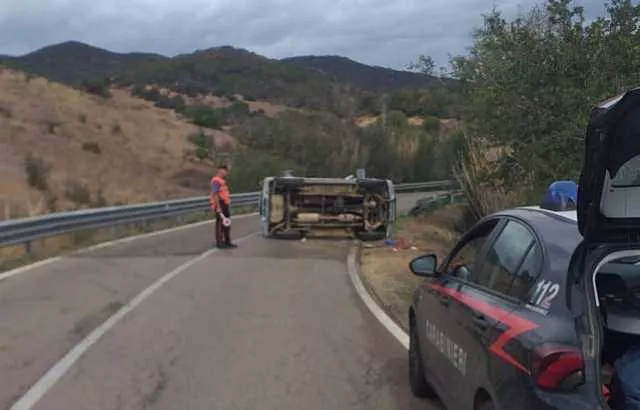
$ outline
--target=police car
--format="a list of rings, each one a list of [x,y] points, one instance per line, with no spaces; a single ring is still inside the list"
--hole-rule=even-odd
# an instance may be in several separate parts
[[[439,396],[448,409],[473,410],[615,409],[616,375],[611,374],[617,360],[631,345],[640,345],[640,167],[640,89],[634,89],[599,105],[592,112],[585,139],[585,156],[578,186],[564,180],[552,185],[540,206],[510,209],[485,217],[463,236],[440,264],[434,254],[421,255],[410,262],[410,271],[426,280],[415,290],[409,312],[410,332],[409,371],[411,391],[419,397]],[[613,390],[608,390],[613,376]]]

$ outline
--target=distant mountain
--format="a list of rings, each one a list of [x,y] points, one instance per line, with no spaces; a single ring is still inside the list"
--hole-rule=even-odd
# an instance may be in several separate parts
[[[360,88],[375,91],[393,91],[402,88],[426,88],[441,84],[439,79],[435,77],[413,72],[396,70],[377,66],[369,66],[341,56],[301,56],[282,59],[282,63],[315,70],[333,78],[337,81],[350,83]]]
[[[0,57],[0,63],[10,67],[42,76],[57,82],[74,85],[88,79],[102,78],[114,75],[124,70],[130,69],[138,64],[153,61],[167,60],[167,57],[149,53],[117,53],[75,41],[70,41],[45,47],[30,53],[16,57]]]
[[[407,89],[428,88],[438,84],[438,79],[418,73],[368,66],[340,56],[308,56],[289,58],[282,60],[271,59],[246,50],[227,46],[198,50],[192,53],[169,57],[148,53],[118,53],[78,42],[72,41],[45,47],[25,55],[16,57],[0,57],[0,64],[42,76],[61,83],[77,85],[84,81],[108,78],[119,85],[137,85],[156,84],[188,94],[209,94],[224,95],[241,94],[250,99],[268,100],[293,106],[332,110],[346,94],[357,98],[365,94]]]

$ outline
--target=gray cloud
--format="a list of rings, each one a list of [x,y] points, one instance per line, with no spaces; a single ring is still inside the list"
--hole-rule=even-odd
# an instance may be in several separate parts
[[[70,40],[78,40],[115,51],[145,51],[173,55],[220,45],[231,45],[245,48],[275,58],[307,54],[340,54],[368,64],[403,68],[420,54],[429,54],[440,64],[446,64],[448,54],[461,54],[471,42],[471,31],[481,23],[481,14],[490,11],[493,3],[508,16],[516,16],[520,7],[526,9],[539,2],[532,0],[442,0],[203,0],[113,0],[102,2],[82,0],[0,0],[0,54],[22,54],[49,44]],[[601,11],[597,0],[586,0],[588,15]]]

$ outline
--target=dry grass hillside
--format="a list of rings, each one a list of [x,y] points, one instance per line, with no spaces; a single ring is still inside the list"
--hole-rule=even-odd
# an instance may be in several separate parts
[[[68,197],[84,196],[81,191],[86,188],[93,203],[101,192],[107,203],[130,203],[158,199],[204,194],[202,189],[188,186],[185,181],[197,180],[201,176],[206,188],[206,180],[211,171],[207,166],[185,159],[184,152],[193,148],[185,136],[197,131],[196,127],[178,117],[174,111],[156,108],[150,103],[133,97],[125,90],[112,90],[113,98],[105,99],[39,78],[6,69],[0,69],[0,218],[44,212],[43,194],[28,186],[24,159],[29,155],[42,159],[48,170],[46,174],[51,191],[58,197],[58,209],[68,209],[79,204]],[[232,137],[220,131],[214,132],[218,145],[235,144]]]

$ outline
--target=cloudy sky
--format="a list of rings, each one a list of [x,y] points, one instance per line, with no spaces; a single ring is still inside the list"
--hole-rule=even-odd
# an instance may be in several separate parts
[[[43,46],[69,40],[81,41],[115,51],[149,51],[171,56],[220,45],[231,45],[248,49],[273,58],[307,54],[326,55],[343,55],[365,63],[403,69],[420,54],[430,55],[440,64],[446,63],[448,54],[462,54],[470,43],[470,31],[481,23],[481,14],[489,11],[494,4],[508,16],[514,16],[535,4],[535,0],[156,0],[0,0],[0,54],[23,54]],[[584,0],[575,3],[585,5],[588,15],[600,14],[604,0]]]

